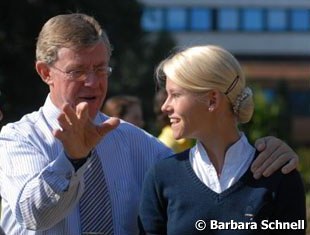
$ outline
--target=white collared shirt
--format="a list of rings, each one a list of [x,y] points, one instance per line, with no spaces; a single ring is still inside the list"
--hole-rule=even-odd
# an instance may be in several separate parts
[[[190,161],[194,171],[198,178],[207,186],[214,191],[218,193],[222,192],[230,187],[239,180],[242,175],[246,172],[252,161],[254,157],[255,153],[255,148],[250,145],[244,133],[241,133],[240,139],[229,148],[226,153],[223,168],[219,177],[215,168],[209,158],[209,157],[202,144],[199,141],[190,151]]]

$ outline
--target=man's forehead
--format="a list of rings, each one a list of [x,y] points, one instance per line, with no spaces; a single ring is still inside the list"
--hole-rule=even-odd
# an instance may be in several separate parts
[[[110,58],[106,47],[104,43],[100,43],[91,46],[78,48],[68,48],[64,47],[59,49],[57,54],[58,60],[71,60],[77,62],[82,62],[91,60],[98,61],[106,61],[108,62]]]

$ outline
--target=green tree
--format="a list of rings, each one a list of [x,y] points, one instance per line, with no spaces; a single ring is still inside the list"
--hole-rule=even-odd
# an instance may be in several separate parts
[[[272,97],[268,97],[264,91],[264,90],[256,86],[253,87],[254,99],[255,108],[253,116],[250,122],[241,126],[241,127],[247,134],[252,142],[259,138],[263,136],[272,135],[282,139],[289,143],[290,143],[291,129],[291,118],[290,105],[288,97],[288,93],[286,83],[282,81],[280,81],[277,87],[274,91]]]

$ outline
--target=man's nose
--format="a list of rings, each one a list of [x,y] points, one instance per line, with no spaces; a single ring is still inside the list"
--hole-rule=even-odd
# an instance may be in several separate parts
[[[84,81],[85,85],[87,85],[91,86],[97,84],[98,84],[98,83],[100,79],[101,78],[97,77],[95,72],[94,71],[90,71],[85,74],[86,77]]]

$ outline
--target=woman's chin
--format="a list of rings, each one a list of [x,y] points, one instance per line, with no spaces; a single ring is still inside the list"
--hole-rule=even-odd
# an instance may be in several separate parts
[[[182,135],[178,133],[173,133],[173,135],[174,139],[178,140],[184,138],[183,135]]]

